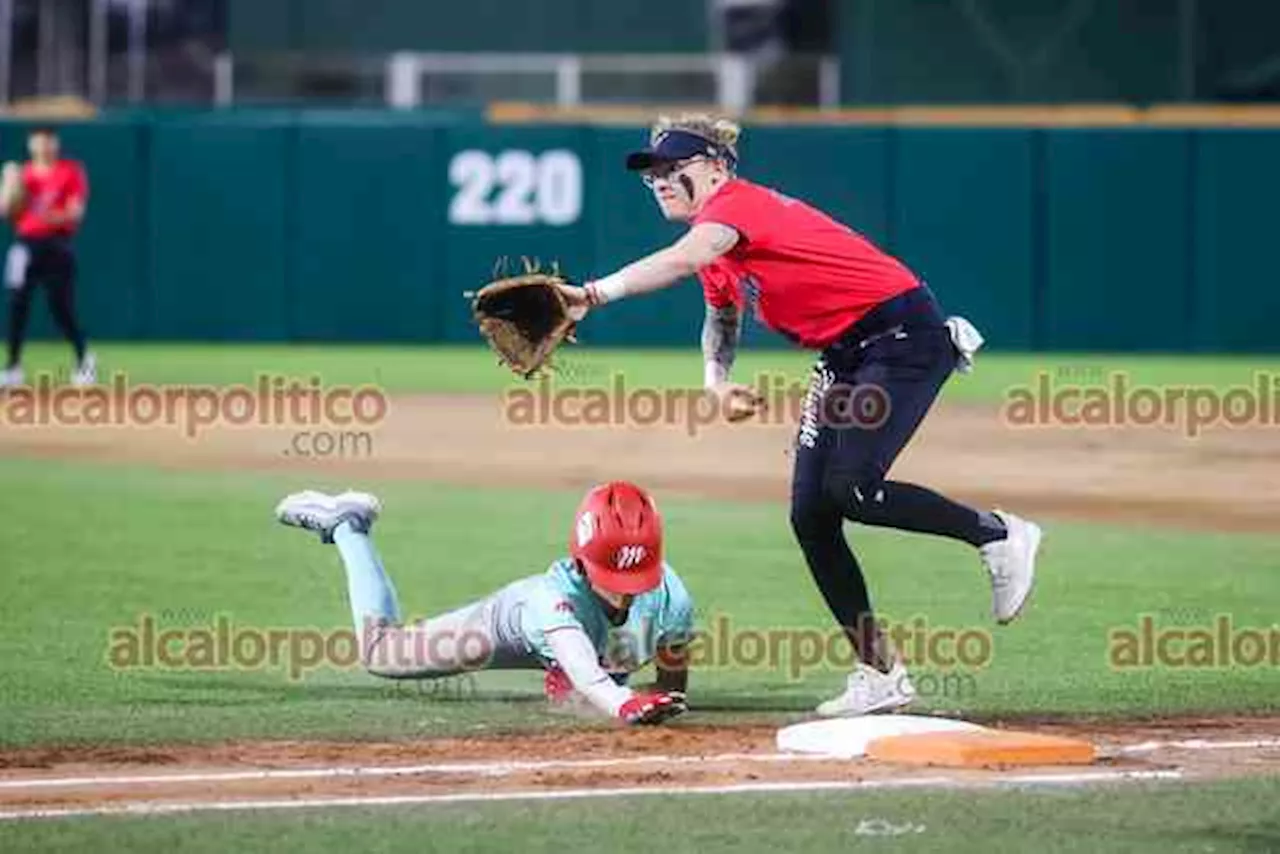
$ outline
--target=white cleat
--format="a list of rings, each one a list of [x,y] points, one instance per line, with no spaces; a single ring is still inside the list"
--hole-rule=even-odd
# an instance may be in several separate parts
[[[381,512],[381,503],[377,497],[368,493],[348,491],[335,496],[316,491],[308,490],[289,495],[280,501],[275,510],[276,518],[283,524],[319,533],[323,542],[333,543],[333,531],[342,521],[353,521],[358,529],[367,532]]]
[[[1009,535],[1003,540],[990,543],[980,548],[982,558],[991,576],[993,615],[999,624],[1007,624],[1018,616],[1033,588],[1035,571],[1035,562],[1042,538],[1042,530],[1038,525],[1006,512],[994,509],[994,514],[1004,522]]]
[[[848,677],[846,689],[840,696],[820,704],[816,709],[817,714],[826,717],[853,717],[906,706],[916,699],[916,691],[904,666],[898,661],[887,674],[861,662]]]
[[[71,385],[77,387],[91,386],[97,384],[96,356],[91,352],[87,352],[83,360],[77,366],[71,376]]]
[[[25,381],[25,377],[23,369],[20,365],[14,367],[0,370],[0,389],[18,387],[23,385]]]

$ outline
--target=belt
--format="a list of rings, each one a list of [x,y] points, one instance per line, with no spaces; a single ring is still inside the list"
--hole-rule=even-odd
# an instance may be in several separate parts
[[[916,327],[942,326],[944,321],[935,299],[927,286],[923,285],[895,296],[878,305],[844,331],[830,348],[839,351],[862,350],[871,344],[888,336],[903,337],[906,330]]]
[[[853,342],[853,345],[856,349],[861,350],[882,339],[892,336],[898,338],[906,337],[906,328],[905,324],[899,324],[882,331]]]

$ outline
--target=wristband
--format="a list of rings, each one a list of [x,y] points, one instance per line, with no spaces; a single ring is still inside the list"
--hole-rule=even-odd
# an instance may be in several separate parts
[[[587,290],[593,305],[600,305],[615,301],[626,295],[627,291],[627,284],[620,274],[616,273],[605,278],[588,283]]]

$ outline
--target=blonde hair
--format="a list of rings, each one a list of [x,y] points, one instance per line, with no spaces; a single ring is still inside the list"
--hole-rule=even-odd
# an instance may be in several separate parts
[[[708,113],[685,113],[674,117],[660,116],[651,128],[650,143],[655,144],[659,136],[665,132],[675,130],[693,133],[703,137],[723,147],[737,160],[737,143],[742,133],[740,125],[728,118],[715,116]]]

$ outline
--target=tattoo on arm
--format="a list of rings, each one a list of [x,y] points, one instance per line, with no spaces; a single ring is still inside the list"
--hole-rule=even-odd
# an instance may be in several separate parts
[[[738,306],[733,304],[723,308],[707,305],[702,335],[702,346],[704,361],[718,365],[726,378],[734,362],[741,330],[742,318]]]
[[[717,255],[726,253],[736,245],[739,239],[739,235],[734,229],[718,224],[712,224],[715,229],[711,242],[711,248]]]

